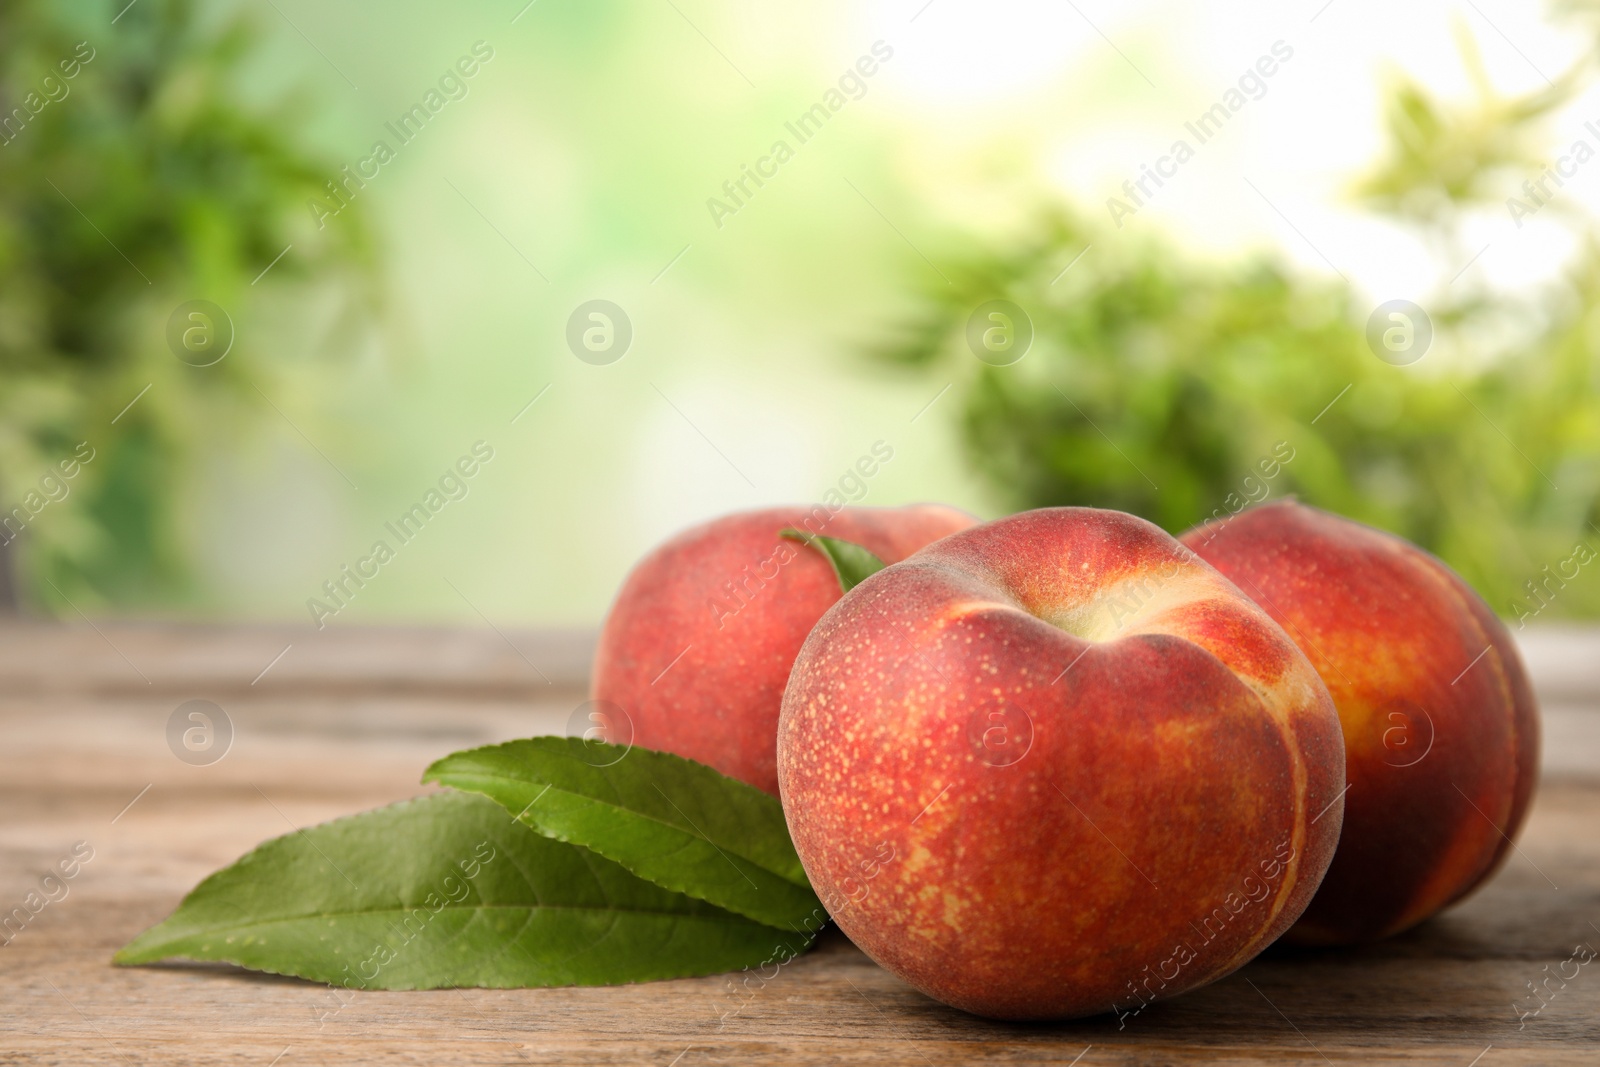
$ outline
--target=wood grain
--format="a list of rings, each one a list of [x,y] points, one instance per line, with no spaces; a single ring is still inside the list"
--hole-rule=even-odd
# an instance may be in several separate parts
[[[1487,1067],[1600,1062],[1600,963],[1586,966],[1521,1025],[1514,1004],[1533,1007],[1530,989],[1582,945],[1600,946],[1600,634],[1565,630],[1528,646],[1548,712],[1547,772],[1518,851],[1488,887],[1459,907],[1403,937],[1358,951],[1270,952],[1225,981],[1149,1009],[1121,1027],[1111,1016],[1056,1026],[1012,1026],[978,1020],[929,1001],[879,968],[836,933],[766,982],[754,977],[743,992],[729,976],[600,989],[335,994],[315,984],[209,965],[112,968],[110,953],[170,909],[197,880],[269,836],[425,791],[416,780],[429,760],[454,748],[565,729],[583,694],[588,642],[583,634],[187,627],[100,624],[95,628],[13,624],[0,630],[0,911],[19,905],[41,874],[85,840],[95,851],[62,900],[49,904],[0,950],[0,1063],[388,1064],[827,1063],[1329,1064],[1385,1062]],[[226,710],[237,732],[227,757],[208,766],[187,766],[168,750],[165,729],[174,706],[190,698],[212,699]],[[261,677],[256,676],[288,644],[294,648]]]

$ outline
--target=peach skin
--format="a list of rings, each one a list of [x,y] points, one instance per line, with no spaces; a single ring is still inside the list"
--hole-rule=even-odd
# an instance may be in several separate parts
[[[841,595],[840,581],[820,550],[779,537],[785,527],[858,543],[887,562],[899,561],[930,542],[976,523],[974,516],[937,504],[894,508],[785,507],[733,514],[685,531],[650,552],[629,573],[602,628],[592,673],[591,697],[619,707],[625,723],[606,725],[606,739],[677,753],[776,794],[775,737],[782,693],[795,657],[814,624]],[[622,733],[631,719],[631,736],[611,736]]]
[[[1344,760],[1338,720],[1325,686],[1289,636],[1237,588],[1156,526],[1120,512],[1081,508],[1029,511],[954,534],[864,580],[825,614],[802,648],[786,690],[778,735],[778,776],[787,821],[808,876],[838,924],[872,959],[939,1001],[985,1016],[1015,1020],[1063,1018],[1115,1011],[1124,1022],[1150,1002],[1215,980],[1241,966],[1290,926],[1310,900],[1339,839]]]
[[[1534,696],[1510,634],[1485,602],[1443,562],[1399,537],[1289,500],[1254,508],[1185,533],[1183,541],[1255,599],[1301,646],[1330,690],[1343,724],[1349,787],[1342,838],[1324,885],[1287,939],[1301,944],[1348,944],[1383,938],[1413,926],[1465,896],[1490,876],[1507,854],[1526,813],[1538,771],[1539,722]]]

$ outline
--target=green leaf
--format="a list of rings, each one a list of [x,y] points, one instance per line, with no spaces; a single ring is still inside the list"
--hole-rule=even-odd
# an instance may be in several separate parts
[[[850,541],[821,535],[815,535],[793,528],[787,528],[779,532],[781,537],[807,544],[819,550],[831,565],[839,581],[842,592],[847,593],[871,575],[884,568],[886,563],[865,547]]]
[[[423,779],[487,795],[539,833],[584,846],[616,862],[645,879],[777,928],[815,930],[825,913],[810,887],[790,838],[779,801],[767,793],[696,762],[675,755],[638,748],[626,749],[577,738],[546,736],[455,753],[430,765]]]
[[[245,967],[362,989],[412,989],[466,986],[494,988],[610,984],[717,973],[789,958],[807,947],[808,935],[773,929],[639,879],[618,865],[578,847],[535,834],[510,819],[502,807],[476,795],[444,792],[309,828],[270,841],[202,881],[167,919],[136,937],[114,957],[118,964],[142,964],[172,957],[231,962]]]

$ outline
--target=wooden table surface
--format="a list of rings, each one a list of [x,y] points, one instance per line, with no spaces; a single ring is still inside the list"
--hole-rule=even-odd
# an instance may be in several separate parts
[[[1543,631],[1527,645],[1546,714],[1546,773],[1517,852],[1489,886],[1464,904],[1407,935],[1364,950],[1297,953],[1274,949],[1225,981],[1149,1009],[1121,1030],[1111,1017],[1047,1026],[996,1025],[935,1004],[883,971],[835,932],[740,1005],[721,976],[614,988],[353,993],[341,1006],[324,986],[216,965],[112,968],[112,951],[168,912],[199,879],[270,836],[423,792],[416,779],[430,759],[458,747],[560,731],[582,699],[588,640],[584,635],[410,630],[327,630],[104,624],[91,626],[0,625],[0,911],[10,911],[78,841],[94,850],[65,897],[46,905],[0,952],[0,1063],[409,1064],[770,1064],[805,1063],[1316,1064],[1386,1062],[1491,1067],[1507,1064],[1600,1064],[1600,964],[1582,966],[1533,1017],[1530,987],[1563,970],[1579,944],[1600,949],[1600,631]],[[236,733],[225,758],[205,766],[185,764],[170,751],[165,733],[172,710],[188,699],[212,700],[227,712]]]

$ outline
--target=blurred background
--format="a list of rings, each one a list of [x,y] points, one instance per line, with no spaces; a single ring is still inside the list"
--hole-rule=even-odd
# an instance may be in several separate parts
[[[696,0],[472,0],[454,5],[140,0],[66,5],[20,0],[0,14],[0,604],[29,616],[252,620],[334,627],[377,622],[592,627],[635,558],[674,530],[726,511],[840,493],[868,506],[942,499],[988,517],[1047,503],[1117,506],[1176,530],[1288,494],[1402,533],[1444,557],[1517,623],[1600,615],[1600,583],[1582,573],[1600,545],[1600,254],[1594,236],[1600,197],[1600,19],[1587,3],[1145,3],[924,0],[769,8]],[[865,482],[845,473],[881,442],[893,458]],[[341,601],[324,592],[349,567],[377,575]],[[420,503],[427,522],[393,528]]]

